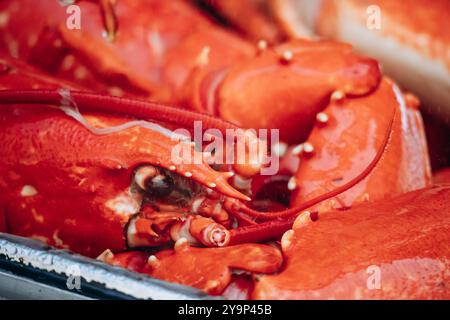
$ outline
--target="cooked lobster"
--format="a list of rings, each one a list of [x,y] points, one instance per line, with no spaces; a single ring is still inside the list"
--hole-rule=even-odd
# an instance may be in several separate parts
[[[186,1],[77,1],[83,18],[80,31],[66,28],[66,7],[52,0],[33,7],[24,0],[0,2],[3,30],[0,40],[0,82],[0,156],[0,230],[41,240],[54,246],[68,249],[162,279],[193,286],[212,294],[243,298],[331,298],[449,297],[447,272],[449,219],[448,186],[432,187],[431,173],[418,100],[411,94],[402,92],[392,80],[383,76],[376,60],[355,54],[349,45],[328,41],[294,40],[274,47],[263,41],[254,44],[220,27]],[[194,121],[202,121],[203,130],[280,129],[281,143],[271,144],[270,155],[281,157],[279,172],[269,177],[262,175],[263,161],[210,166],[205,146],[179,134],[177,129],[194,130]],[[367,283],[359,273],[370,265],[379,265],[382,270],[396,270],[396,260],[430,258],[411,267],[409,276],[401,274],[385,279],[395,284],[373,294],[360,288]],[[413,279],[429,266],[438,270],[424,292],[415,291]],[[187,144],[188,153],[202,160],[195,163],[174,163],[173,149]],[[244,134],[245,147],[260,141],[259,136]],[[413,240],[416,230],[423,226],[423,242]],[[402,292],[396,289],[399,282],[413,289]],[[324,273],[330,277],[327,284],[317,279]],[[349,248],[361,249],[361,254],[349,254]],[[37,15],[32,24],[26,22],[29,14]],[[336,287],[346,288],[340,295],[335,292]],[[367,249],[364,239],[375,247]]]

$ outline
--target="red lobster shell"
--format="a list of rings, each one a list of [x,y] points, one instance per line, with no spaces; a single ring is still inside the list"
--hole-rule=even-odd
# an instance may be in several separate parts
[[[0,38],[0,47],[14,56],[32,63],[61,78],[68,79],[86,87],[116,95],[130,94],[148,97],[158,101],[176,103],[215,115],[246,128],[281,128],[281,139],[290,142],[301,142],[306,138],[314,122],[315,115],[325,107],[332,93],[338,90],[348,95],[363,95],[375,89],[379,82],[381,75],[376,61],[353,54],[350,46],[329,42],[294,41],[274,48],[249,43],[221,28],[214,25],[190,5],[181,0],[167,1],[152,0],[146,1],[117,0],[112,12],[101,10],[102,6],[94,1],[78,1],[83,24],[80,30],[69,30],[66,25],[68,15],[65,8],[56,1],[47,1],[35,8],[29,0],[2,1],[0,9],[8,18],[6,27]],[[118,23],[117,33],[108,29],[104,16],[109,12]],[[23,23],[31,14],[38,18],[31,24]],[[115,33],[112,42],[101,36],[106,33]],[[291,92],[304,92],[300,96]],[[274,77],[281,81],[273,82]]]
[[[205,162],[195,165],[171,164],[171,148],[178,143],[163,128],[144,126],[139,123],[103,134],[96,133],[92,128],[70,117],[57,107],[42,105],[3,105],[1,112],[2,163],[0,169],[1,203],[0,230],[42,240],[47,243],[62,248],[68,248],[89,256],[96,256],[105,250],[122,251],[132,247],[148,247],[164,245],[172,240],[177,241],[176,249],[188,239],[191,243],[209,246],[224,246],[229,241],[227,228],[212,219],[220,219],[209,210],[208,206],[219,207],[225,197],[232,197],[247,201],[247,197],[237,191],[226,182],[230,174],[214,171]],[[21,83],[24,90],[28,86],[47,89],[45,97],[51,103],[53,94],[58,99],[73,99],[84,115],[84,119],[97,129],[130,123],[131,119],[126,116],[104,114],[105,110],[112,110],[113,106],[102,104],[102,100],[112,103],[111,99],[84,92],[53,90],[59,87],[49,78],[18,62],[2,59],[2,71],[3,89]],[[206,263],[216,255],[225,259],[230,256],[230,267],[261,273],[274,271],[281,265],[281,256],[278,250],[266,245],[247,244],[217,251],[203,251],[193,255]],[[152,170],[167,175],[193,192],[185,205],[172,205],[158,202],[158,187],[152,184],[153,202],[144,203],[145,188],[150,188],[147,180]],[[212,268],[218,279],[206,282],[204,289],[213,294],[221,293],[231,280],[231,273],[225,274],[219,269]],[[2,91],[2,103],[33,101],[32,95],[38,96],[44,91],[21,91],[15,99],[12,91]],[[150,115],[155,112],[170,111],[168,107],[145,103],[135,109],[139,115]],[[236,260],[235,255],[244,251],[250,260]],[[199,201],[196,209],[199,215],[188,215],[193,209],[187,206]],[[183,194],[177,194],[177,203]],[[163,275],[153,275],[167,280]],[[120,106],[124,101],[116,101]],[[90,104],[90,99],[97,104]],[[187,178],[197,181],[192,183]]]
[[[272,297],[271,292],[287,298],[334,297],[318,279],[322,273],[331,272],[329,282],[332,287],[349,267],[356,273],[372,258],[352,253],[353,260],[347,258],[347,247],[365,248],[357,239],[363,234],[385,260],[372,259],[383,268],[397,259],[414,259],[429,248],[433,232],[444,238],[448,231],[448,208],[441,203],[449,191],[446,186],[413,193],[407,192],[431,186],[431,174],[418,102],[412,95],[405,94],[389,79],[382,76],[377,60],[356,55],[349,45],[328,41],[295,40],[272,47],[263,41],[253,44],[216,25],[188,3],[180,0],[118,1],[76,1],[81,9],[83,27],[79,30],[68,30],[66,9],[56,1],[47,1],[36,7],[26,0],[0,2],[3,17],[0,50],[40,68],[40,71],[2,55],[0,74],[0,157],[0,230],[34,238],[93,257],[99,255],[102,260],[159,278],[197,287],[211,294],[226,294],[258,298]],[[206,162],[179,165],[172,162],[172,149],[181,142],[173,137],[172,130],[180,127],[191,129],[195,120],[201,120],[205,129],[280,128],[281,140],[292,145],[282,162],[281,175],[293,175],[286,187],[292,192],[288,210],[258,212],[248,196],[227,182],[233,173],[213,170]],[[362,290],[351,272],[342,285],[350,287],[338,297],[400,297],[397,289],[384,291],[377,296]],[[277,179],[258,176],[254,167],[231,166],[235,172],[262,188],[253,186],[253,196]],[[405,298],[449,296],[435,281],[422,296],[412,289],[405,293]],[[316,241],[309,264],[305,264],[303,232]],[[424,238],[429,242],[419,245],[410,239],[420,224],[425,225]],[[429,215],[420,220],[420,212],[434,209],[443,211],[442,225]],[[441,258],[447,271],[445,245],[440,244],[431,259]],[[329,237],[336,243],[342,238],[341,252],[330,253]],[[165,248],[173,243],[175,248],[157,252],[125,251],[131,249]],[[263,277],[261,283],[255,283],[255,273],[280,273]],[[267,241],[281,239],[281,253],[276,244],[268,246]],[[445,284],[449,279],[444,273],[438,273],[437,279]],[[409,203],[422,192],[426,194],[414,206]],[[177,108],[154,103],[148,99],[182,106]],[[409,285],[410,278],[402,275],[395,280]],[[330,259],[330,265],[321,266],[322,254]],[[31,23],[25,23],[32,10],[37,19]],[[191,154],[202,152],[190,145]],[[420,274],[422,269],[415,268],[413,274]],[[316,270],[308,279],[308,270]]]

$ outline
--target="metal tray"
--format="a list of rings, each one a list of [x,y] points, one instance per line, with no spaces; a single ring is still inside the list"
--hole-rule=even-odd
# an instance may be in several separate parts
[[[172,300],[215,299],[200,291],[189,287],[162,281],[117,267],[111,266],[99,261],[81,256],[64,250],[57,250],[38,241],[8,234],[0,233],[0,299],[147,299]]]

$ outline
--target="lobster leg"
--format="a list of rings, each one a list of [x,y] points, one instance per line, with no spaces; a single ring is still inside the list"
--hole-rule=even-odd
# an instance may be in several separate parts
[[[98,258],[108,263],[120,266],[155,277],[159,279],[191,286],[198,288],[210,294],[217,295],[222,293],[232,279],[232,270],[266,274],[276,272],[282,264],[282,257],[279,250],[271,246],[255,244],[249,244],[219,248],[200,248],[190,247],[186,241],[180,241],[175,244],[175,250],[165,250],[153,255],[143,252],[113,253],[109,251],[103,254]]]

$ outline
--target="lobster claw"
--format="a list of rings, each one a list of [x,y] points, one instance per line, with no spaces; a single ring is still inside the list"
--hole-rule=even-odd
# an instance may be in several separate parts
[[[307,142],[298,146],[291,152],[302,156],[297,174],[288,182],[287,187],[291,190],[295,190],[291,200],[292,208],[276,212],[259,212],[237,203],[237,210],[241,210],[247,217],[267,222],[259,224],[248,225],[232,231],[230,243],[235,244],[250,241],[258,241],[276,238],[290,228],[296,216],[306,210],[315,214],[337,209],[347,209],[362,202],[375,201],[384,201],[396,195],[430,186],[431,182],[431,173],[422,123],[415,99],[407,95],[405,99],[400,90],[387,79],[383,79],[379,87],[371,94],[363,97],[345,98],[341,97],[338,101],[334,101],[325,109],[326,113],[318,113],[317,122]]]
[[[317,121],[300,155],[301,159],[299,168],[293,179],[295,190],[293,194],[291,204],[295,207],[309,200],[337,189],[356,179],[362,180],[338,195],[320,203],[309,210],[322,212],[342,208],[347,208],[362,202],[382,200],[403,193],[431,186],[431,170],[422,120],[416,104],[401,92],[399,88],[388,79],[383,79],[379,87],[370,95],[363,97],[350,97],[330,103],[321,115],[327,116],[325,122]]]
[[[450,212],[447,199],[450,195],[450,185],[444,185],[408,193],[387,201],[363,205],[344,212],[332,212],[321,215],[318,221],[309,224],[295,223],[293,229],[283,234],[282,247],[286,263],[284,270],[277,275],[261,277],[256,286],[253,298],[262,299],[412,299],[448,299],[450,295],[449,258]]]
[[[264,50],[255,57],[243,61],[222,72],[204,73],[202,82],[197,79],[202,75],[193,76],[187,85],[191,87],[197,82],[196,88],[191,88],[190,104],[197,110],[205,110],[246,128],[259,128],[280,129],[281,139],[289,143],[302,142],[307,137],[316,119],[316,115],[326,107],[331,98],[337,98],[347,96],[361,96],[373,91],[379,84],[381,75],[378,63],[373,59],[361,57],[353,53],[351,46],[328,41],[315,42],[304,40],[295,40],[282,45]]]

